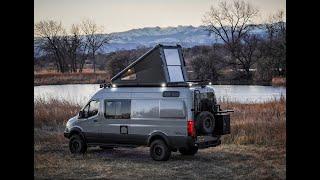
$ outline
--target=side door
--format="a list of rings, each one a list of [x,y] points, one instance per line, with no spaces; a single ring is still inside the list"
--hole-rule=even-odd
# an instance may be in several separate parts
[[[129,144],[131,143],[130,137],[131,138],[130,134],[132,134],[132,128],[130,127],[131,107],[131,100],[129,99],[107,99],[105,100],[104,101],[104,113],[103,117],[101,121],[101,133],[103,138],[103,142],[106,143]]]
[[[79,114],[78,121],[77,125],[81,128],[88,142],[88,143],[92,143],[99,142],[99,138],[100,134],[99,135],[100,125],[100,120],[101,120],[99,111],[100,105],[100,101],[98,100],[90,100],[87,105],[83,108]]]

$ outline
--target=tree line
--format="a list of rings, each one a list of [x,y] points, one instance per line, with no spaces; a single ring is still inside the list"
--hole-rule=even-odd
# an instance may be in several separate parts
[[[45,21],[41,21],[35,24],[34,31],[35,31],[35,35],[38,39],[35,44],[37,47],[45,53],[46,58],[53,59],[56,67],[57,71],[62,73],[69,72],[82,72],[86,59],[91,59],[93,63],[93,67],[94,73],[96,70],[96,63],[95,59],[97,52],[103,45],[108,44],[111,39],[111,36],[107,34],[103,34],[103,27],[98,25],[92,20],[87,19],[78,24],[73,24],[68,32],[62,25],[61,22],[51,20]]]
[[[239,71],[239,75],[242,79],[251,80],[253,74],[251,70],[256,70],[260,72],[256,73],[258,79],[267,80],[274,76],[284,76],[286,69],[285,63],[286,61],[286,28],[284,11],[280,11],[269,17],[268,21],[263,25],[263,29],[266,29],[266,37],[263,37],[251,32],[258,26],[253,24],[253,21],[258,15],[260,11],[249,3],[244,1],[234,1],[232,2],[224,1],[219,2],[217,7],[211,6],[210,10],[206,12],[203,18],[203,22],[207,31],[211,32],[221,39],[224,43],[223,48],[226,54],[222,60],[221,53],[217,52],[220,48],[214,48],[209,53],[209,57],[205,58],[198,57],[193,60],[191,64],[195,67],[196,75],[201,78],[207,74],[201,70],[202,65],[203,64],[210,67],[211,76],[218,76],[217,70],[220,63],[223,62],[223,66],[227,66],[235,71]]]
[[[253,20],[259,16],[259,10],[247,2],[238,0],[233,1],[220,1],[216,7],[212,7],[203,16],[203,24],[206,30],[222,40],[222,44],[214,44],[210,46],[199,46],[183,49],[189,72],[192,79],[210,79],[214,81],[219,80],[230,79],[235,80],[240,79],[249,81],[253,80],[270,81],[273,76],[285,76],[286,70],[286,27],[284,11],[279,11],[267,19],[265,23],[259,26],[254,24]],[[60,72],[81,72],[86,59],[91,59],[93,63],[94,73],[97,65],[100,70],[106,70],[112,76],[121,70],[134,60],[147,51],[147,48],[139,48],[135,50],[124,50],[107,54],[96,53],[102,46],[108,44],[112,37],[109,35],[102,35],[103,29],[92,21],[84,20],[78,25],[73,25],[68,34],[59,22],[51,21],[41,21],[35,25],[35,31],[37,35],[43,39],[42,43],[38,44],[41,49],[55,61],[56,69]],[[266,32],[264,38],[252,32],[261,26]]]

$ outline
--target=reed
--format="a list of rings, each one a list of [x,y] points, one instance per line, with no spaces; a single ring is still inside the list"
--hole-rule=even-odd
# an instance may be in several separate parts
[[[231,113],[231,134],[223,136],[223,143],[236,144],[238,145],[243,144],[270,145],[285,145],[286,141],[286,101],[283,95],[280,99],[269,102],[262,103],[256,104],[242,104],[230,102],[223,102],[221,105],[223,109],[233,109],[235,113]]]

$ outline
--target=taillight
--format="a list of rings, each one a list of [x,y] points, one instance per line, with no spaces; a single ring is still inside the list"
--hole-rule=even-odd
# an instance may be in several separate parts
[[[194,122],[193,120],[188,120],[187,123],[187,128],[188,136],[196,137],[196,132]]]

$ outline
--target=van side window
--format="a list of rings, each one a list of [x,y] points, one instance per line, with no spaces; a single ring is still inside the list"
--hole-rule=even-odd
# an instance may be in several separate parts
[[[159,118],[159,100],[132,100],[132,117],[135,118]]]
[[[183,101],[181,100],[160,100],[160,117],[163,118],[185,118],[186,115],[185,110],[185,106]]]
[[[81,117],[79,118],[88,118],[97,114],[99,109],[99,103],[100,105],[99,101],[95,100],[90,101],[84,108],[83,108]]]
[[[131,100],[123,99],[117,99],[119,100],[113,99],[115,100],[105,100],[105,118],[110,119],[130,119],[131,105]]]

